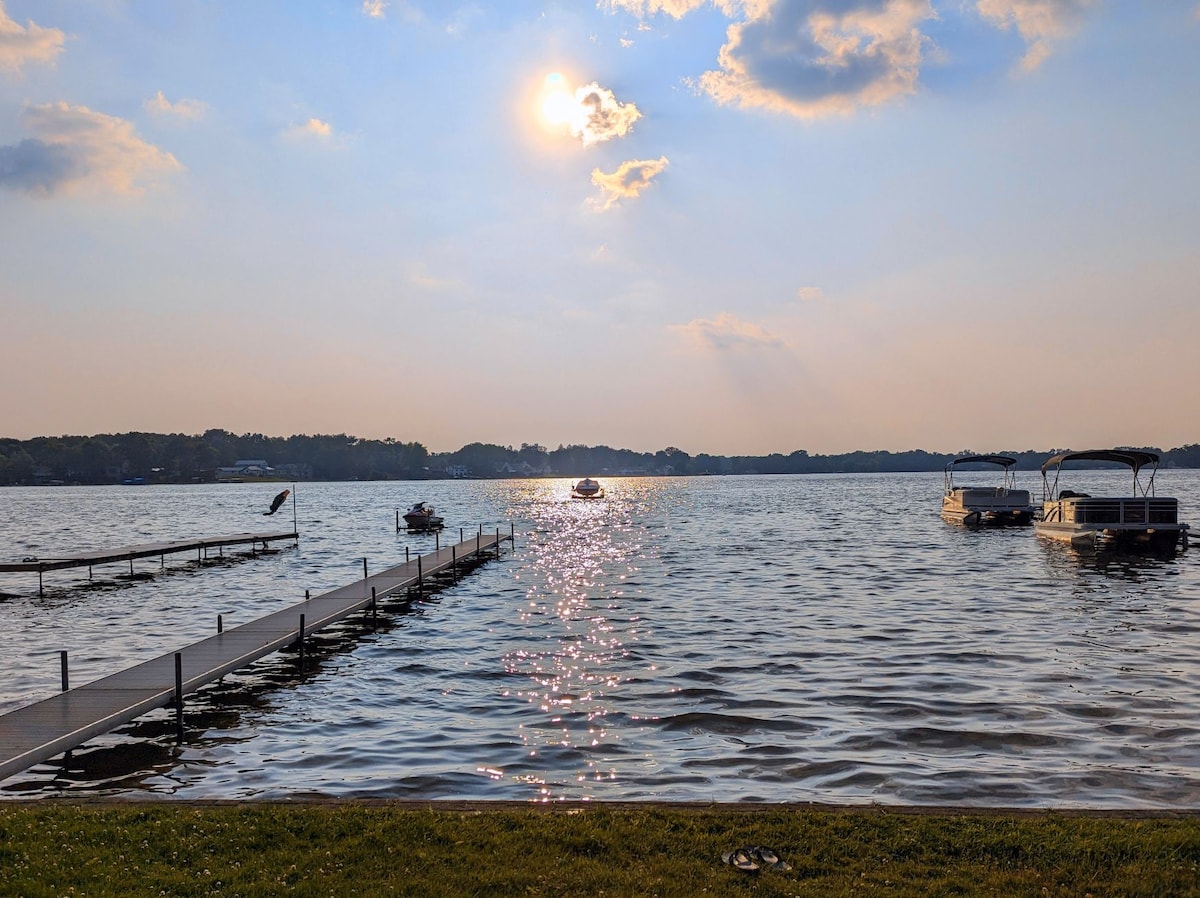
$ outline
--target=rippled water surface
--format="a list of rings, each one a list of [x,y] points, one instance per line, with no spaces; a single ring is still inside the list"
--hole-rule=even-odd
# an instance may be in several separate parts
[[[212,634],[219,614],[230,627],[361,577],[364,557],[373,572],[434,548],[434,536],[396,533],[395,510],[425,499],[447,516],[442,542],[483,529],[515,533],[515,547],[457,582],[389,608],[375,631],[364,618],[316,637],[302,672],[295,651],[281,652],[188,698],[186,741],[176,745],[171,711],[157,711],[72,753],[0,782],[6,797],[86,792],[207,798],[310,796],[494,799],[615,799],[805,801],[991,806],[1149,808],[1200,807],[1200,545],[1168,557],[1094,557],[1038,539],[1031,529],[967,531],[939,519],[941,475],[605,479],[607,499],[572,502],[567,480],[297,484],[298,545],[253,558],[235,551],[202,565],[187,555],[103,567],[47,574],[41,597],[35,575],[0,575],[0,713],[51,695],[59,688],[59,650],[67,650],[75,686]],[[0,490],[0,559],[252,531],[290,528],[292,507],[262,518],[279,484],[33,488]],[[1180,497],[1183,518],[1194,523],[1200,504],[1200,472],[1163,470],[1157,492]],[[1071,485],[1097,494],[1129,492],[1121,472],[1078,472]]]

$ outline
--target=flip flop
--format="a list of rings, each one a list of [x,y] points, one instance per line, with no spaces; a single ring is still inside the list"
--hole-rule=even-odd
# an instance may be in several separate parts
[[[722,853],[722,861],[743,872],[753,873],[759,871],[759,865],[755,863],[751,855],[751,849],[740,848]]]
[[[758,860],[776,870],[783,871],[791,870],[791,865],[781,860],[775,852],[769,848],[760,846],[749,849],[749,853],[752,858]]]

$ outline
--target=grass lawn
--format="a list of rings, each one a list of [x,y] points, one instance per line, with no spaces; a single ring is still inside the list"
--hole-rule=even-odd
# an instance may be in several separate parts
[[[558,805],[355,802],[300,803],[0,801],[0,896],[240,896],[319,895],[824,896],[860,895],[1135,896],[1200,896],[1200,813],[1143,814],[846,808],[800,805],[583,804]],[[738,846],[770,846],[792,869],[743,873],[722,862],[721,854]]]

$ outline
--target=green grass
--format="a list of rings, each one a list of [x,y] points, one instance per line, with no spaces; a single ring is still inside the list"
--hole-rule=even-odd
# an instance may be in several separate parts
[[[1041,896],[1200,896],[1200,815],[1131,816],[816,808],[805,806],[606,804],[560,806],[355,803],[73,803],[41,801],[0,803],[0,896],[201,896],[350,895],[473,896],[546,895],[597,896],[921,896],[954,895]],[[721,852],[743,845],[769,845],[793,866],[789,872],[741,873],[721,862]]]

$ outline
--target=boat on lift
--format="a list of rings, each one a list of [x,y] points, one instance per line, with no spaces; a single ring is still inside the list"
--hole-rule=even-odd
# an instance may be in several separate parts
[[[572,498],[587,499],[593,499],[604,498],[604,490],[599,482],[590,478],[584,478],[576,483],[573,488],[571,494]]]
[[[410,530],[419,531],[429,531],[442,529],[444,525],[442,517],[437,515],[433,507],[427,503],[422,501],[414,504],[402,517]]]
[[[1001,455],[967,455],[952,460],[945,468],[941,515],[947,521],[968,526],[983,526],[1029,525],[1033,519],[1034,511],[1029,490],[1016,488],[1014,467],[1017,459]],[[954,482],[955,472],[959,465],[986,464],[998,466],[1002,469],[1001,483],[997,486],[959,485]]]
[[[1060,453],[1046,460],[1042,465],[1043,483],[1043,509],[1039,520],[1034,523],[1037,535],[1068,543],[1078,549],[1146,549],[1169,551],[1179,544],[1186,548],[1188,526],[1179,522],[1178,499],[1155,496],[1154,483],[1160,456],[1155,452],[1127,449],[1111,449]],[[1099,497],[1059,487],[1059,478],[1064,464],[1078,461],[1110,462],[1126,465],[1133,471],[1133,496]]]

